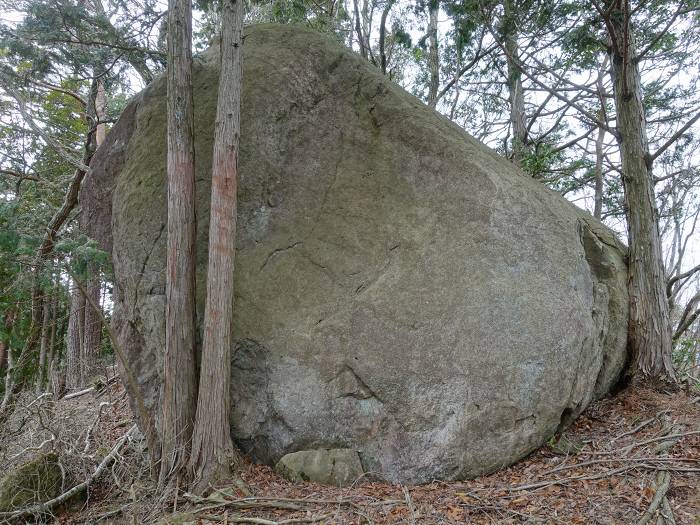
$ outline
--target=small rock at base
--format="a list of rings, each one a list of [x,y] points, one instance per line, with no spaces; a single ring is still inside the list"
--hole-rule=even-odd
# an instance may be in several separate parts
[[[350,485],[364,474],[358,453],[351,449],[318,449],[300,451],[288,454],[282,457],[276,465],[276,471],[290,481],[310,481],[328,485],[333,485],[341,487]]]

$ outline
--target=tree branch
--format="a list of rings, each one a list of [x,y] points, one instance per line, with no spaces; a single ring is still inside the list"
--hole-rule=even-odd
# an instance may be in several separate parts
[[[700,110],[670,138],[657,150],[654,154],[650,155],[650,161],[652,162],[658,158],[663,152],[671,146],[694,124],[700,119]]]

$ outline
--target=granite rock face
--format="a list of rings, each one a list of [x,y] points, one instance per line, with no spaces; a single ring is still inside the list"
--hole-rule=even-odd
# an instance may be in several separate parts
[[[531,452],[568,424],[597,396],[605,394],[618,378],[626,358],[627,308],[625,249],[607,228],[509,163],[379,74],[372,66],[323,35],[288,26],[263,25],[246,30],[237,246],[232,431],[239,446],[258,460],[273,464],[286,454],[302,450],[344,448],[358,450],[364,469],[401,483],[470,477],[501,468]],[[165,80],[160,78],[135,98],[95,156],[83,198],[93,233],[113,257],[117,292],[115,322],[149,407],[157,407],[164,336],[166,203],[165,159],[166,151]],[[215,51],[199,58],[194,70],[198,222],[198,315],[201,320],[205,282],[211,162],[218,70]]]

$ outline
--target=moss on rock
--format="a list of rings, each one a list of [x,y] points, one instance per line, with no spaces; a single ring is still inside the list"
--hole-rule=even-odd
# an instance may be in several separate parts
[[[41,455],[11,472],[0,481],[0,512],[16,510],[47,501],[59,495],[62,489],[63,473],[56,454],[51,453]]]

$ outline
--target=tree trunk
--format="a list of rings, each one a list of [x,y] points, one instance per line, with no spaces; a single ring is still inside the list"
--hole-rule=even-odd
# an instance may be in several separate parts
[[[11,337],[15,319],[16,312],[14,309],[10,309],[6,314],[4,324],[5,331],[7,335],[7,340],[5,343],[5,364],[6,368],[5,381],[5,388],[3,398],[0,406],[3,410],[7,407],[12,395],[13,386],[14,364],[14,358],[11,343]]]
[[[354,11],[355,25],[355,30],[360,48],[360,54],[364,59],[368,58],[367,50],[365,46],[365,42],[364,38],[361,23],[362,25],[358,4],[358,0],[353,0]]]
[[[87,384],[96,370],[100,349],[102,318],[102,314],[85,302],[84,318],[83,341],[81,348],[81,369],[83,384]],[[86,285],[86,289],[87,293],[96,305],[100,305],[100,294],[101,284],[99,270],[98,266],[94,263],[88,263],[88,279]]]
[[[4,322],[5,339],[0,340],[0,370],[7,368],[9,369],[9,364],[8,364],[10,348],[10,336],[14,322],[15,314],[14,309],[10,308],[6,311]]]
[[[82,354],[82,328],[84,321],[84,316],[85,300],[75,282],[71,290],[68,326],[66,341],[66,369],[65,371],[67,388],[76,388],[81,386],[82,370],[81,356]]]
[[[604,127],[598,124],[598,133],[596,141],[595,189],[594,198],[594,217],[598,219],[602,218],[602,207],[604,184],[603,164],[604,158],[603,149],[604,145],[605,131]],[[597,92],[601,107],[598,114],[600,122],[606,122],[605,100],[604,77],[604,73],[608,63],[607,56],[601,67],[599,67],[597,80],[596,84],[597,88]]]
[[[522,78],[522,73],[518,64],[520,62],[516,19],[517,13],[514,13],[513,0],[504,0],[504,14],[503,29],[504,47],[506,51],[507,73],[507,85],[509,90],[510,112],[510,119],[512,131],[512,151],[511,158],[513,162],[520,165],[525,157],[528,137],[526,120],[525,105]]]
[[[161,457],[160,485],[172,479],[177,481],[184,475],[188,460],[197,396],[195,290],[195,249],[196,233],[195,210],[195,168],[193,128],[193,101],[191,75],[192,65],[191,41],[192,19],[190,0],[169,0],[168,16],[167,118],[168,228],[167,244],[165,353],[164,358],[164,380],[162,396]]]
[[[602,214],[603,191],[604,187],[603,180],[603,146],[605,134],[604,128],[599,126],[596,142],[596,154],[595,177],[594,209],[594,217],[601,220]]]
[[[388,0],[381,17],[380,24],[379,42],[378,43],[380,58],[380,67],[382,74],[386,75],[387,71],[386,39],[386,24],[387,18],[396,0]]]
[[[101,78],[97,80],[97,91],[95,101],[95,110],[98,121],[95,138],[97,147],[99,147],[104,141],[107,132],[105,120],[106,118],[106,100],[104,80]]]
[[[438,24],[439,0],[431,0],[429,3],[429,14],[428,37],[429,42],[428,59],[428,64],[430,73],[430,77],[428,97],[428,106],[435,108],[437,101],[437,97],[439,86],[439,66],[440,62],[439,58],[438,37]]]
[[[95,310],[85,301],[83,332],[81,351],[81,382],[86,385],[91,379],[97,365],[100,350],[102,313]],[[88,123],[95,127],[95,133],[94,146],[95,150],[102,144],[106,136],[106,125],[104,121],[106,117],[106,101],[104,81],[101,77],[95,80],[92,85],[91,95],[87,110]],[[100,304],[99,300],[101,286],[99,265],[93,262],[89,262],[87,268],[88,275],[86,287],[87,293],[95,304]],[[80,229],[84,232],[88,230],[87,224],[82,223]],[[101,65],[96,68],[95,74],[105,68]]]
[[[13,351],[10,345],[7,346],[7,366],[5,378],[5,386],[3,398],[0,407],[4,413],[9,405],[13,394],[14,358]]]
[[[242,52],[243,0],[224,0],[222,23],[221,63],[212,169],[212,185],[209,236],[209,251],[200,384],[192,449],[191,467],[196,491],[206,489],[210,483],[229,477],[232,465],[236,467],[240,459],[232,443],[230,427],[230,388],[234,286],[233,280],[236,232],[238,162],[242,73]]]
[[[638,65],[635,59],[633,42],[630,36],[630,16],[628,3],[623,0],[619,2],[621,11],[613,13],[608,21],[611,34],[611,68],[617,117],[618,138],[622,163],[622,173],[628,230],[629,256],[629,268],[628,287],[630,304],[629,345],[637,371],[648,377],[675,379],[671,357],[672,346],[669,307],[665,291],[665,279],[651,163],[646,132],[646,117],[643,105],[642,89]]]
[[[45,384],[47,356],[49,343],[50,327],[51,302],[45,296],[43,303],[42,321],[40,341],[39,364],[38,378],[37,383],[37,392],[40,393],[43,389]]]
[[[56,350],[57,319],[60,284],[60,275],[57,273],[54,285],[54,290],[51,302],[50,327],[48,351],[46,367],[46,381],[48,381],[50,387],[53,391],[53,378],[55,374]]]

